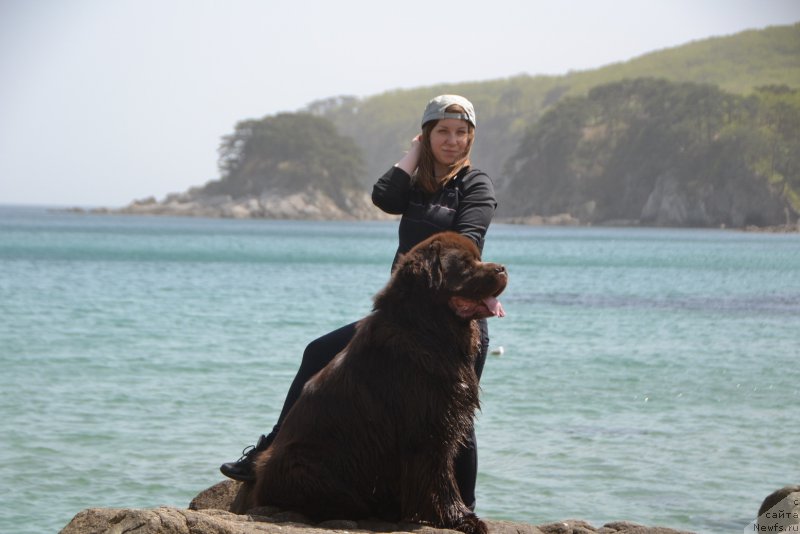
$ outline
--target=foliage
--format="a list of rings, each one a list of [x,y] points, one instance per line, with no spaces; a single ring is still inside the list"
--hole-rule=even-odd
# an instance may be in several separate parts
[[[800,90],[792,89],[784,85],[771,85],[758,88],[756,94],[758,106],[757,127],[757,141],[745,143],[751,148],[750,152],[759,156],[751,165],[761,174],[767,177],[772,184],[783,185],[785,192],[792,202],[795,209],[800,211]],[[749,131],[745,132],[740,130],[738,135],[754,137]],[[761,149],[756,153],[755,147]]]
[[[477,111],[478,125],[473,161],[476,166],[486,171],[501,186],[504,181],[503,170],[508,159],[514,152],[527,128],[555,103],[568,96],[584,96],[594,87],[625,79],[645,77],[661,78],[672,81],[710,84],[735,94],[749,94],[759,85],[774,84],[800,88],[800,24],[740,32],[734,35],[698,41],[674,48],[653,52],[631,60],[588,71],[573,72],[560,76],[537,76],[521,75],[505,79],[487,81],[443,84],[434,86],[390,91],[365,98],[337,97],[312,103],[306,111],[331,119],[344,135],[351,136],[364,152],[367,172],[362,181],[366,188],[407,150],[411,138],[419,132],[419,118],[427,101],[438,94],[447,93],[464,94],[474,103]]]
[[[655,188],[665,186],[669,174],[686,193],[701,197],[711,189],[724,190],[730,199],[708,209],[722,213],[744,197],[764,195],[788,202],[796,213],[800,206],[800,153],[797,115],[800,81],[800,23],[694,42],[598,69],[559,76],[520,76],[492,81],[456,83],[392,91],[368,97],[338,96],[310,103],[302,112],[239,122],[233,134],[224,137],[220,149],[220,180],[206,185],[204,193],[246,196],[277,189],[292,191],[314,185],[328,191],[341,206],[344,190],[368,190],[376,178],[398,160],[420,128],[419,117],[428,100],[439,93],[465,94],[474,103],[479,117],[472,163],[492,176],[500,196],[500,214],[528,215],[568,211],[587,220],[610,218],[637,219]],[[718,213],[713,220],[726,219]]]
[[[363,162],[360,149],[350,138],[340,135],[331,121],[306,113],[285,113],[258,120],[239,121],[232,134],[223,137],[219,152],[220,180],[207,184],[204,189],[205,194],[226,194],[236,198],[260,195],[266,191],[278,191],[285,193],[300,191],[309,186],[318,187],[338,201],[343,200],[343,192],[358,189],[363,175]]]
[[[626,62],[616,63],[597,70],[577,73],[570,76],[573,88],[579,93],[584,93],[593,87],[627,78],[646,77],[662,78],[677,82],[691,82],[715,85],[726,91],[738,94],[748,94],[767,80],[774,84],[800,87],[800,23],[792,25],[771,27],[760,30],[748,30],[730,36],[709,38],[668,49],[652,52]]]
[[[800,186],[800,92],[784,86],[762,88],[750,97],[731,94],[714,86],[643,78],[595,86],[586,96],[563,99],[529,130],[507,167],[512,179],[501,198],[507,215],[571,213],[588,222],[641,219],[649,201],[667,198],[673,203],[681,201],[688,207],[683,224],[704,226],[710,224],[783,223],[784,207],[799,211],[796,201]],[[666,183],[673,190],[668,194],[663,192]]]

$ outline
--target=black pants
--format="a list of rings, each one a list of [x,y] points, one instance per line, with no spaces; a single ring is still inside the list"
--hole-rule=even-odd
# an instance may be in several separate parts
[[[327,334],[311,342],[305,349],[300,367],[290,387],[279,418],[271,433],[270,438],[274,439],[287,413],[299,397],[306,382],[329,363],[349,342],[355,334],[356,323],[351,323]],[[478,464],[476,436],[473,428],[455,460],[454,468],[456,480],[464,503],[474,510],[475,506],[475,490]],[[485,363],[489,342],[487,320],[479,320],[479,327],[481,339],[481,347],[475,363],[475,370],[479,380]]]

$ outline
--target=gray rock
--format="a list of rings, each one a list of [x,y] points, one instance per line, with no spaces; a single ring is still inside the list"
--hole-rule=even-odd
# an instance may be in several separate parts
[[[770,532],[788,532],[795,531],[800,524],[800,485],[790,485],[777,490],[765,498],[758,512],[757,525],[759,531]]]
[[[88,509],[78,513],[66,527],[61,530],[61,534],[78,534],[95,533],[120,534],[134,531],[138,534],[299,534],[346,533],[351,531],[429,534],[455,534],[455,531],[414,524],[398,524],[375,520],[336,520],[314,524],[299,513],[278,510],[273,507],[262,507],[241,512],[246,506],[249,485],[226,480],[200,493],[192,500],[188,509],[161,507],[153,509]],[[610,523],[598,529],[583,521],[572,520],[537,526],[517,522],[485,520],[491,534],[687,534],[680,531],[657,527],[648,527],[628,522]]]
[[[245,219],[259,218],[301,220],[378,220],[395,218],[384,213],[372,204],[370,196],[367,192],[361,191],[342,192],[342,199],[338,203],[326,193],[313,187],[308,187],[304,190],[296,192],[287,192],[279,190],[269,190],[256,197],[233,198],[229,195],[204,195],[200,189],[191,189],[185,193],[167,195],[165,199],[159,202],[153,197],[135,201],[120,209],[112,210],[101,208],[92,212],[137,215],[161,215]]]

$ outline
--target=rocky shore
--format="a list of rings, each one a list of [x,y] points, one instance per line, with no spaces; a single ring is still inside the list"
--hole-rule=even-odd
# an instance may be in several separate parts
[[[267,191],[258,196],[251,196],[236,198],[229,195],[206,195],[195,188],[183,193],[170,194],[164,200],[159,201],[152,197],[134,201],[122,208],[100,208],[88,210],[92,214],[158,215],[176,216],[245,219],[335,220],[375,220],[392,218],[373,205],[369,193],[363,192],[344,194],[338,202],[322,191],[313,187],[308,187],[303,190],[295,192]],[[74,208],[68,211],[80,213],[87,211],[80,208]]]
[[[373,205],[367,193],[347,194],[339,204],[322,191],[310,187],[303,191],[289,194],[265,193],[258,197],[234,198],[228,195],[210,196],[199,194],[195,191],[170,194],[162,202],[153,197],[137,200],[121,208],[100,208],[86,209],[78,207],[70,208],[65,211],[80,214],[145,215],[246,219],[311,220],[355,221],[360,220],[388,220],[396,218],[383,212]],[[496,222],[501,223],[534,226],[586,226],[637,227],[643,225],[637,220],[612,220],[597,224],[588,224],[568,212],[549,216],[532,215],[523,217],[497,217]],[[746,226],[737,230],[758,233],[800,233],[800,222],[774,226]]]
[[[454,534],[457,532],[418,524],[390,523],[378,520],[339,520],[314,523],[300,514],[269,507],[245,509],[250,485],[229,480],[225,480],[199,493],[190,503],[188,509],[161,507],[150,509],[122,509],[94,508],[80,511],[59,534],[77,534],[96,533],[119,534],[130,532],[144,534],[346,534],[350,532],[373,533]],[[648,526],[626,521],[615,521],[598,528],[584,521],[573,519],[539,525],[483,518],[491,534],[692,534],[691,532],[656,526]],[[797,532],[800,527],[800,485],[788,485],[773,492],[764,499],[758,511],[758,518],[742,530],[749,532]]]
[[[270,507],[242,510],[249,486],[233,481],[224,481],[196,495],[187,509],[164,507],[149,509],[88,509],[78,513],[66,527],[61,530],[61,534],[108,533],[135,532],[139,534],[322,534],[345,534],[353,531],[428,534],[454,534],[455,531],[414,524],[400,524],[371,520],[350,521],[346,520],[327,521],[315,524],[300,514],[282,511]],[[624,521],[609,523],[599,528],[579,520],[569,520],[535,526],[524,523],[484,519],[491,534],[685,534],[688,532],[660,527],[651,527]]]
[[[766,233],[800,233],[800,222],[793,224],[786,224],[782,225],[761,227],[759,226],[748,226],[743,229],[747,232]]]

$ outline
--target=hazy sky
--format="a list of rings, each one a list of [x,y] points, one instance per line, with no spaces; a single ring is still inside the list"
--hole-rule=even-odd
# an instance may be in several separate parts
[[[368,96],[393,89],[427,86],[440,83],[495,79],[522,74],[557,74],[594,68],[703,38],[800,21],[800,0],[462,0],[457,2],[353,0],[0,0],[0,203],[82,206],[122,206],[134,199],[180,191],[218,177],[216,162],[220,137],[232,131],[236,121],[299,109],[312,101],[338,95]]]

